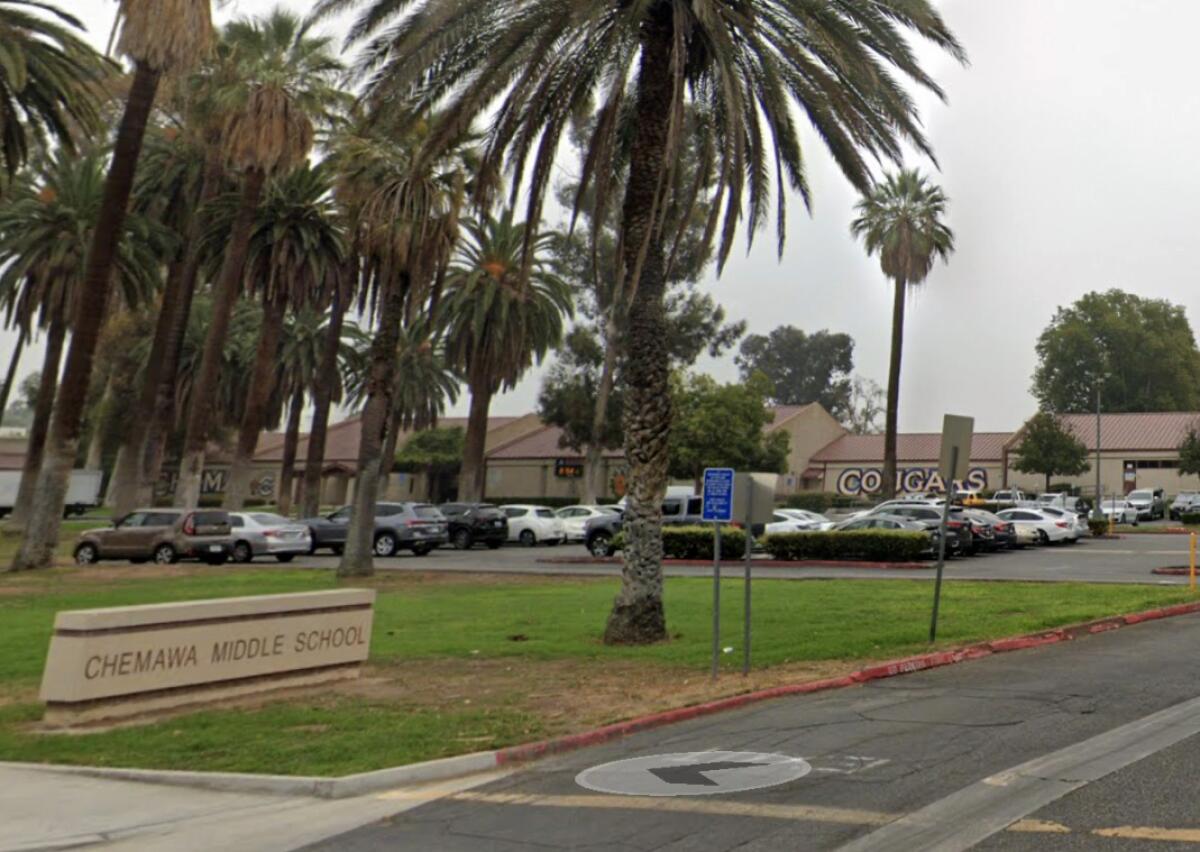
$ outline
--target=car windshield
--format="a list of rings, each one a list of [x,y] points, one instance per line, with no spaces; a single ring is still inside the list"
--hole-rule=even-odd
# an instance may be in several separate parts
[[[262,525],[267,526],[286,525],[290,523],[289,520],[279,515],[270,513],[255,513],[250,515],[253,520]]]
[[[537,517],[544,518],[554,518],[555,516],[553,511],[547,508],[541,508],[536,510]]]
[[[416,517],[424,519],[440,519],[441,513],[436,507],[429,505],[416,505],[414,511]]]

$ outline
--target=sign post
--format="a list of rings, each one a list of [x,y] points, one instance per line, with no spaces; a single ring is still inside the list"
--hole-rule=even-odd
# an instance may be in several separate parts
[[[712,671],[712,676],[714,680],[718,677],[720,649],[720,598],[721,524],[730,522],[733,516],[734,472],[732,468],[706,468],[703,476],[702,519],[714,523],[713,590]]]
[[[751,612],[752,570],[751,563],[754,539],[753,529],[754,525],[765,525],[771,521],[774,510],[774,500],[778,478],[776,474],[754,473],[739,473],[737,477],[733,515],[745,521],[744,575],[744,625],[743,674],[748,675],[751,658]]]
[[[934,599],[930,629],[930,642],[935,642],[944,567],[948,518],[955,492],[955,481],[966,477],[969,468],[973,428],[973,418],[946,414],[944,418],[939,468],[939,473],[945,484],[945,498],[940,528]]]

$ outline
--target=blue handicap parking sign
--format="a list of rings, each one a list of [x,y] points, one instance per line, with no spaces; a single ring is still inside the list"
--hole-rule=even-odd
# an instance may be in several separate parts
[[[702,517],[704,521],[723,522],[730,522],[733,518],[734,469],[729,468],[708,468],[704,470],[703,483],[703,500]]]

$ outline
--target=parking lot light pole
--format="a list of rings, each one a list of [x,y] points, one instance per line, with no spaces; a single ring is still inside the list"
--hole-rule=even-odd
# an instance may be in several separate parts
[[[1095,463],[1096,471],[1096,501],[1093,514],[1094,518],[1102,520],[1104,516],[1102,508],[1102,492],[1100,463],[1101,447],[1101,390],[1102,382],[1097,379],[1096,388],[1096,459]]]

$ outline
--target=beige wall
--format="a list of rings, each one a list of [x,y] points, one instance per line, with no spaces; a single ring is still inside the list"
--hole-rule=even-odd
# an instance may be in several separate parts
[[[1126,483],[1124,479],[1124,465],[1125,461],[1166,460],[1177,462],[1177,453],[1168,451],[1150,452],[1129,452],[1115,451],[1111,453],[1102,451],[1100,461],[1101,485],[1104,494],[1120,494],[1136,488],[1163,488],[1168,495],[1173,495],[1182,490],[1200,490],[1200,478],[1195,475],[1181,475],[1178,468],[1138,468],[1134,482]],[[1018,487],[1039,491],[1044,488],[1045,482],[1044,476],[1019,473],[1011,469],[1010,459],[1009,481]],[[1073,477],[1053,477],[1053,482],[1068,482],[1081,488],[1084,494],[1093,494],[1095,490],[1095,470],[1091,467],[1085,474]],[[1095,465],[1094,454],[1089,459],[1090,464]]]
[[[812,456],[847,432],[842,425],[820,406],[810,406],[779,425],[775,431],[785,431],[789,436],[790,449],[787,470],[778,479],[777,494],[791,494],[805,489],[801,477],[805,469],[810,465]]]

